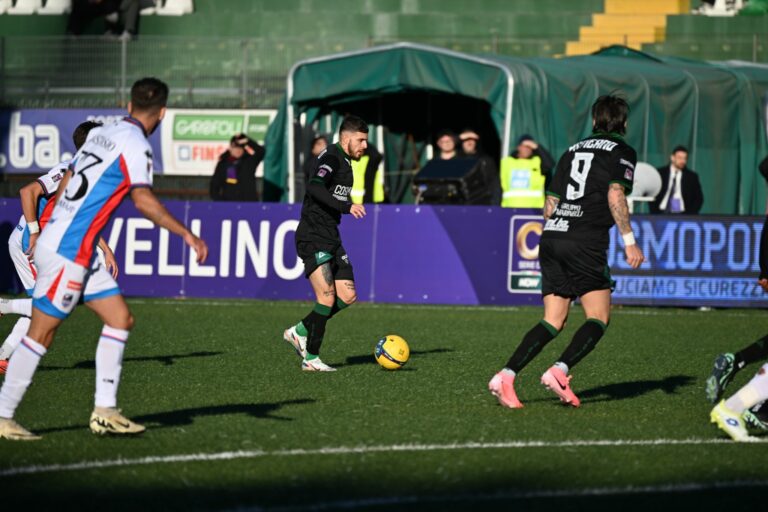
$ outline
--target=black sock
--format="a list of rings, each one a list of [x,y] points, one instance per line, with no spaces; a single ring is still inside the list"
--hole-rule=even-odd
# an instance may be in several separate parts
[[[335,316],[336,314],[350,306],[350,304],[345,303],[342,299],[337,297],[336,301],[331,309],[330,316],[329,314],[329,319]]]
[[[316,303],[313,309],[302,321],[308,332],[307,347],[307,355],[318,356],[323,339],[327,322],[331,311],[331,307]]]
[[[607,325],[596,319],[587,319],[585,323],[576,331],[571,342],[567,347],[558,361],[567,365],[569,369],[574,366],[593,350],[607,329]]]
[[[746,365],[755,362],[762,361],[768,357],[768,335],[767,335],[735,354],[735,362],[736,368],[741,369]]]
[[[545,321],[541,320],[525,335],[521,343],[510,358],[505,367],[517,373],[523,369],[535,356],[539,354],[546,344],[556,337],[558,332],[555,328]]]

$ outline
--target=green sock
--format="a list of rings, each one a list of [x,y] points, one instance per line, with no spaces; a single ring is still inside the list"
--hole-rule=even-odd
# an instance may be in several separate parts
[[[304,337],[308,336],[308,331],[306,327],[304,326],[303,322],[300,322],[295,326],[297,334]]]
[[[318,358],[319,356],[320,355],[316,355],[308,353],[307,352],[306,359],[307,360],[313,360]]]

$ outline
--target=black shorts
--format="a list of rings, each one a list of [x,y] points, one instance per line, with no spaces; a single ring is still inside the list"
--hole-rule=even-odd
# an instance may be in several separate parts
[[[327,250],[327,246],[321,247],[312,242],[297,242],[297,251],[298,255],[303,261],[305,269],[305,277],[307,278],[318,268],[326,262],[330,263],[334,280],[345,280],[354,281],[354,276],[353,269],[346,251],[341,244],[334,250]]]
[[[597,290],[613,289],[616,283],[611,279],[610,270],[607,264],[607,251],[603,244],[593,243],[563,239],[542,239],[540,245],[539,258],[542,275],[542,296],[553,294],[563,297],[572,299]]]

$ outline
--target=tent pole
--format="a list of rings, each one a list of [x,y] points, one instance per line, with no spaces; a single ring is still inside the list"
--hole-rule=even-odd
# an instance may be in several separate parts
[[[293,84],[293,75],[297,66],[294,65],[287,76],[286,93],[286,112],[287,118],[286,127],[287,149],[287,162],[288,166],[287,173],[287,193],[288,203],[292,204],[295,203],[295,175],[294,148],[295,144],[294,137],[294,110],[292,100],[294,91]]]

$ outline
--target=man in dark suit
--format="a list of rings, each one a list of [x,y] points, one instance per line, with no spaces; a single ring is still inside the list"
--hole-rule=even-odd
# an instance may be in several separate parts
[[[697,174],[686,166],[688,157],[688,150],[683,146],[676,146],[670,157],[670,164],[658,168],[662,182],[662,188],[653,202],[649,205],[651,214],[664,213],[698,214],[703,204],[703,194]]]

